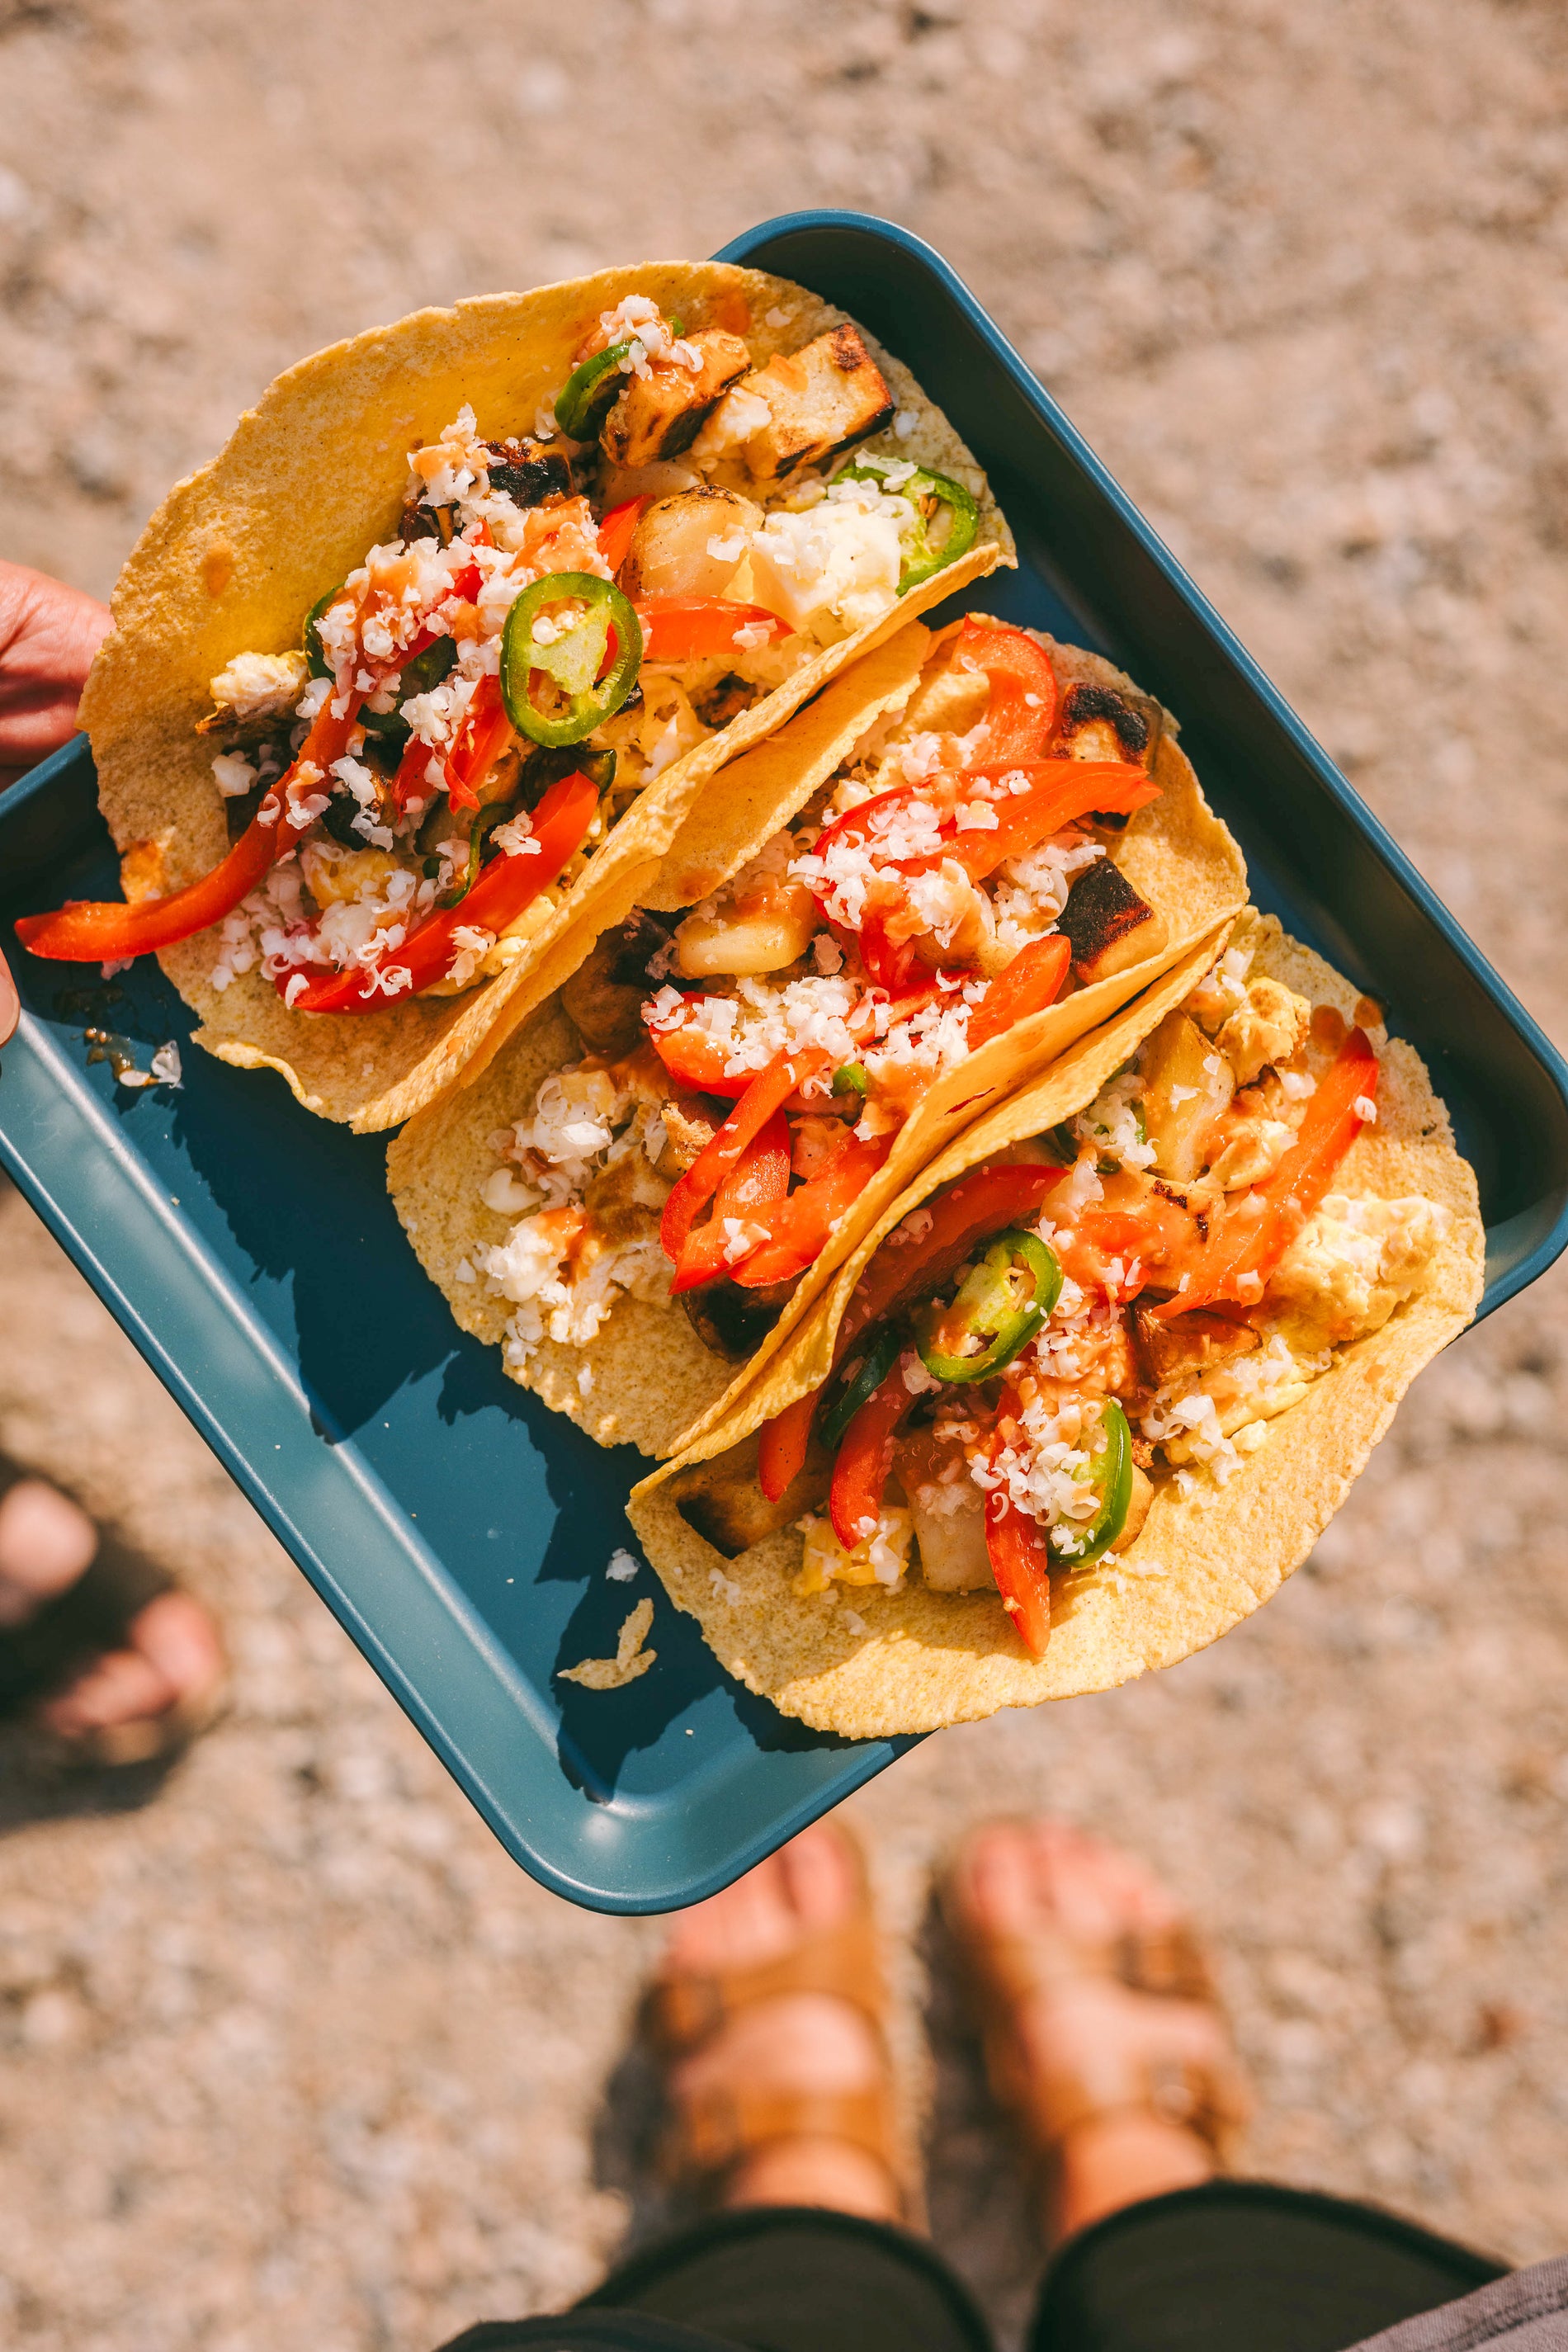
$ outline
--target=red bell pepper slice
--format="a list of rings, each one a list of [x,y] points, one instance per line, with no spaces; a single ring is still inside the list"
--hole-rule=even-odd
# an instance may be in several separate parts
[[[746,1072],[731,1076],[724,1072],[729,1050],[703,1031],[685,1026],[665,1032],[650,1031],[650,1042],[672,1079],[684,1090],[738,1100],[752,1082],[755,1073]]]
[[[816,1262],[837,1225],[892,1149],[891,1136],[852,1141],[829,1167],[797,1188],[785,1201],[756,1221],[768,1225],[771,1237],[732,1269],[734,1280],[745,1286],[764,1287],[796,1277]]]
[[[836,1364],[867,1328],[919,1297],[933,1295],[979,1241],[1038,1215],[1047,1193],[1070,1172],[1063,1168],[1039,1164],[1007,1164],[978,1168],[922,1205],[914,1216],[926,1215],[930,1223],[913,1238],[899,1239],[911,1221],[888,1236],[864,1272],[842,1319],[835,1346]]]
[[[986,1545],[994,1580],[1012,1623],[1030,1657],[1041,1659],[1047,1651],[1051,1626],[1050,1556],[1047,1534],[1032,1516],[1016,1507],[1005,1488],[995,1489],[987,1498],[984,1516]]]
[[[651,501],[646,495],[628,499],[607,512],[601,522],[597,536],[598,549],[613,574],[617,573],[625,562],[642,510]]]
[[[1163,1320],[1218,1300],[1255,1305],[1258,1281],[1266,1282],[1297,1234],[1322,1200],[1339,1166],[1365,1123],[1357,1103],[1374,1100],[1379,1065],[1364,1031],[1351,1029],[1334,1061],[1319,1079],[1294,1145],[1288,1150],[1268,1181],[1232,1205],[1228,1202],[1175,1295],[1151,1310]],[[1245,1279],[1251,1296],[1244,1297],[1238,1286]]]
[[[952,661],[954,669],[984,670],[990,683],[990,698],[985,719],[987,761],[1017,762],[1039,758],[1055,723],[1059,698],[1056,677],[1045,650],[1021,630],[985,623],[972,616],[966,618]]]
[[[15,928],[25,947],[38,957],[72,961],[117,960],[171,946],[212,926],[231,912],[260,882],[298,835],[284,821],[286,808],[318,785],[300,782],[300,769],[309,761],[323,779],[345,751],[364,695],[353,693],[343,717],[333,717],[331,699],[323,706],[287,774],[269,788],[246,831],[218,865],[197,881],[170,894],[128,903],[74,901],[59,910],[20,918]]]
[[[818,1394],[814,1391],[800,1398],[763,1425],[759,1437],[758,1484],[768,1501],[778,1501],[805,1466]]]
[[[896,945],[889,940],[884,919],[874,908],[868,908],[864,921],[857,937],[861,961],[870,981],[896,996],[906,992],[921,961],[912,939]]]
[[[806,1048],[794,1054],[782,1053],[751,1081],[727,1118],[671,1190],[661,1217],[660,1242],[665,1255],[678,1267],[671,1293],[713,1278],[712,1274],[688,1276],[684,1257],[696,1219],[768,1122],[804,1081],[828,1067],[829,1056],[819,1048]]]
[[[998,823],[995,827],[963,829],[935,856],[900,865],[899,871],[910,874],[933,869],[947,856],[956,860],[973,881],[980,882],[1008,860],[1022,856],[1070,824],[1097,811],[1126,815],[1159,798],[1163,789],[1131,762],[1059,760],[992,765],[965,772],[965,779],[982,777],[994,782],[1020,772],[1031,777],[1031,790],[993,801]]]
[[[487,674],[478,686],[454,750],[444,763],[449,806],[454,813],[479,809],[479,789],[512,735],[512,727],[501,698],[499,677]]]
[[[760,1213],[787,1197],[790,1175],[791,1140],[784,1110],[776,1109],[717,1188],[709,1222],[687,1234],[671,1295],[720,1279],[730,1271],[725,1220],[738,1218],[752,1223]]]
[[[720,597],[688,597],[654,594],[637,601],[635,608],[644,634],[644,661],[675,664],[735,653],[737,630],[766,625],[768,643],[794,633],[787,623],[766,608]]]
[[[984,1000],[973,1013],[966,1035],[970,1054],[1021,1021],[1056,1003],[1072,961],[1070,943],[1063,934],[1054,933],[1027,944],[988,985]]]
[[[895,1433],[915,1401],[903,1381],[901,1356],[885,1380],[853,1416],[845,1432],[835,1460],[828,1501],[829,1517],[841,1544],[851,1552],[865,1538],[867,1520],[874,1527],[879,1514],[893,1458]]]
[[[544,793],[532,818],[532,836],[540,846],[531,854],[495,856],[458,906],[432,913],[396,950],[384,950],[373,967],[358,966],[313,979],[293,995],[291,1009],[315,1013],[362,1013],[379,1008],[392,998],[416,994],[446,976],[454,958],[454,934],[459,927],[488,929],[499,936],[560,873],[584,838],[598,803],[598,788],[587,776],[575,772],[559,780]],[[297,973],[283,973],[276,983],[284,998]],[[380,975],[404,974],[395,989],[385,989]]]

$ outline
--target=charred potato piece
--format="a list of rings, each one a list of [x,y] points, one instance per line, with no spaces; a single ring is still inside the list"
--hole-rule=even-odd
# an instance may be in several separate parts
[[[746,551],[740,535],[756,527],[762,519],[760,508],[731,490],[706,485],[650,503],[640,515],[617,582],[628,597],[660,593],[698,596],[723,595]],[[710,551],[712,541],[738,541],[734,554],[717,557]]]
[[[1194,1181],[1205,1165],[1205,1145],[1215,1120],[1228,1108],[1236,1087],[1230,1064],[1186,1013],[1178,1008],[1164,1018],[1144,1045],[1142,1060],[1144,1087],[1142,1108],[1145,1134],[1156,1151],[1156,1165],[1162,1174],[1182,1184]]]
[[[805,465],[813,465],[884,427],[893,415],[893,403],[886,383],[856,328],[847,322],[830,330],[789,356],[779,354],[744,380],[743,389],[759,396],[770,410],[770,422],[745,445],[748,466],[758,479],[775,479]]]
[[[681,1303],[697,1335],[710,1351],[730,1360],[742,1361],[751,1356],[776,1322],[794,1284],[749,1289],[728,1280],[682,1294]]]
[[[721,329],[706,329],[684,339],[701,353],[701,365],[696,372],[669,359],[652,362],[647,377],[632,376],[609,413],[600,434],[601,446],[612,464],[626,470],[677,457],[688,448],[726,389],[749,369],[752,356],[742,340]]]
[[[454,535],[454,509],[449,507],[434,508],[412,498],[404,504],[399,520],[398,535],[405,544],[423,539],[437,539],[443,545],[448,544]]]
[[[823,1500],[830,1481],[830,1465],[825,1454],[816,1447],[803,1470],[776,1503],[766,1500],[757,1482],[758,1440],[754,1434],[710,1461],[692,1465],[670,1479],[670,1492],[678,1510],[700,1536],[727,1559],[734,1559],[758,1542],[791,1524]]]
[[[510,498],[521,508],[536,507],[552,496],[569,496],[573,488],[571,467],[564,453],[546,444],[525,438],[485,444],[489,488]]]
[[[1156,1390],[1176,1376],[1203,1371],[1258,1348],[1258,1334],[1247,1324],[1199,1308],[1164,1321],[1157,1318],[1150,1307],[1134,1301],[1126,1311],[1128,1330],[1138,1368],[1150,1387]]]
[[[667,928],[645,909],[637,908],[621,924],[602,935],[578,970],[561,986],[561,1003],[590,1049],[615,1058],[631,1053],[643,1039],[640,1007],[656,982],[647,972],[648,962],[669,940]]]
[[[1110,857],[1101,857],[1086,869],[1073,887],[1058,922],[1071,945],[1073,969],[1086,984],[1121,973],[1161,950],[1167,944],[1168,929],[1164,918],[1145,902]]]
[[[1141,698],[1136,700],[1116,688],[1102,684],[1079,683],[1070,686],[1064,697],[1056,729],[1054,750],[1079,759],[1124,761],[1146,765],[1157,735],[1158,707]]]
[[[1131,1544],[1141,1531],[1147,1518],[1154,1496],[1154,1485],[1142,1467],[1134,1464],[1131,1474],[1131,1486],[1126,1514],[1121,1529],[1116,1538],[1118,1546],[1124,1547]]]
[[[588,1049],[615,1059],[633,1052],[643,1036],[640,1010],[647,991],[639,985],[620,983],[614,978],[617,954],[612,938],[597,940],[584,961],[561,989],[561,1003]]]

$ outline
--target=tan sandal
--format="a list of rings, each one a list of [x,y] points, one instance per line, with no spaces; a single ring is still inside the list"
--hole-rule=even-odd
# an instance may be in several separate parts
[[[830,1824],[852,1863],[855,1894],[850,1909],[837,1926],[810,1934],[792,1950],[753,1966],[700,1974],[687,1971],[655,1981],[645,1997],[644,2033],[665,2061],[697,2051],[742,2010],[791,1993],[820,1993],[847,2001],[871,2025],[882,2061],[879,2080],[857,2090],[827,2093],[746,2084],[709,2084],[699,2096],[684,2096],[662,2143],[661,2169],[668,2179],[713,2196],[732,2167],[768,2143],[805,2137],[844,2140],[873,2158],[889,2177],[905,2220],[916,2219],[921,2203],[894,2096],[888,2039],[889,2001],[865,1857],[858,1843],[842,1822]]]
[[[1220,2171],[1230,2168],[1253,2104],[1239,2065],[1232,2055],[1205,2064],[1106,2045],[1059,2051],[1054,2067],[1043,2076],[1026,2063],[1015,2027],[1018,2011],[1034,1996],[1083,1979],[1110,1980],[1153,1998],[1200,2004],[1226,2017],[1205,1951],[1185,1921],[1157,1931],[1131,1929],[1100,1944],[1048,1932],[1028,1936],[980,1934],[963,1913],[950,1870],[942,1892],[942,1916],[964,1979],[972,2013],[980,2029],[988,2081],[998,2103],[1009,2113],[1041,2165],[1051,2166],[1068,2135],[1082,2124],[1121,2114],[1148,2114],[1189,2129],[1208,2147]]]

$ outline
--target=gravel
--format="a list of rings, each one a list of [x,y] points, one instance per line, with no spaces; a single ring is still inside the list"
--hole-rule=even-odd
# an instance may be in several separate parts
[[[419,304],[646,254],[705,251],[769,213],[830,202],[890,213],[944,249],[1532,1010],[1560,1036],[1568,1007],[1558,690],[1568,614],[1568,167],[1562,15],[1531,0],[1333,0],[1307,13],[1268,0],[833,7],[825,0],[598,0],[567,14],[478,0],[443,18],[398,0],[375,11],[0,0],[0,546],[102,592],[165,484],[206,456],[273,372],[309,348]],[[233,1711],[172,1774],[130,1791],[44,1782],[0,1757],[0,2329],[21,2352],[422,2352],[475,2317],[543,2309],[587,2287],[626,2232],[658,2214],[626,2166],[642,2090],[622,2054],[657,1927],[574,1913],[511,1866],[93,1300],[13,1195],[0,1203],[0,1441],[75,1481],[220,1610],[237,1662]],[[931,2189],[938,2238],[1015,2329],[1034,2256],[1007,2156],[938,1983],[931,2066],[921,2062],[926,1876],[964,1822],[986,1809],[1051,1804],[1121,1839],[1165,1870],[1215,1942],[1260,2104],[1247,2168],[1384,2200],[1515,2260],[1568,2243],[1565,1667],[1563,1276],[1554,1274],[1433,1367],[1314,1559],[1269,1609],[1201,1659],[1115,1696],[955,1732],[918,1749],[860,1801],[890,1918],[908,1929],[909,2087],[931,2114]]]

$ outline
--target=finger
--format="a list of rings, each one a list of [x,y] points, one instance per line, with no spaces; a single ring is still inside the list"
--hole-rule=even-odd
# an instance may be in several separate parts
[[[20,1006],[17,992],[4,956],[0,953],[0,1046],[4,1046],[15,1033],[19,1018]]]

